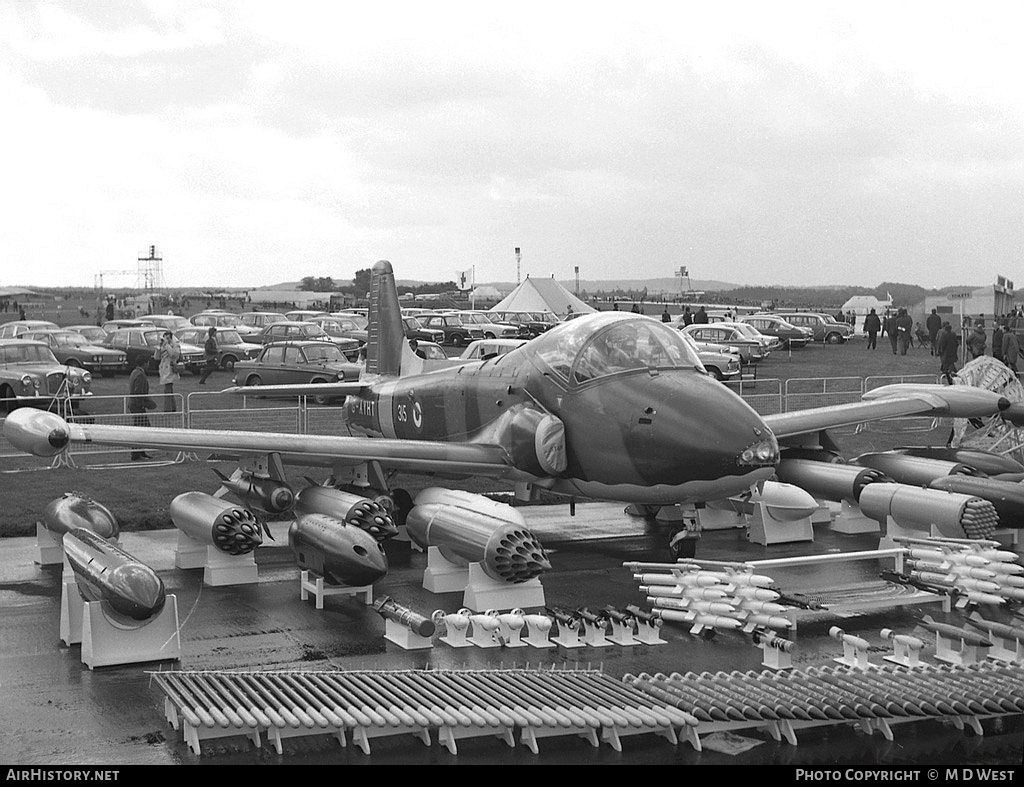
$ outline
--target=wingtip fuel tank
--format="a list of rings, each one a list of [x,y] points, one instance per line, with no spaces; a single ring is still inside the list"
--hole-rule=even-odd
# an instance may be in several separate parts
[[[67,492],[61,497],[53,500],[44,508],[42,523],[51,532],[58,536],[79,528],[90,530],[105,539],[115,539],[119,533],[119,525],[117,519],[109,509],[95,501],[77,492]]]
[[[143,624],[162,611],[166,598],[164,585],[154,570],[116,545],[85,528],[74,528],[64,534],[63,540],[65,556],[73,572],[81,596],[87,601],[101,601],[103,612],[111,621],[123,626],[135,627]]]

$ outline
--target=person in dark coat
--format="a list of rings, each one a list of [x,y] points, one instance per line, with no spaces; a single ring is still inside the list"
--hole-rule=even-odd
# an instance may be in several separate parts
[[[984,355],[987,343],[987,337],[983,326],[976,323],[967,339],[967,349],[972,360]]]
[[[1002,340],[1002,354],[1004,364],[1010,368],[1016,376],[1018,374],[1017,361],[1020,352],[1020,348],[1015,333],[1009,327],[1004,325]]]
[[[147,361],[140,357],[129,377],[129,396],[127,408],[132,415],[132,426],[150,427],[147,411],[156,408],[156,403],[149,396],[149,384],[146,369]],[[143,451],[133,450],[130,455],[132,461],[149,459],[153,457]]]
[[[992,353],[993,357],[1000,361],[1003,361],[1002,350],[1002,342],[1003,330],[1000,323],[996,322],[993,332],[992,339]]]
[[[685,306],[683,312],[682,319],[684,326],[692,324],[694,320],[694,316],[689,306]]]
[[[706,312],[702,304],[698,309],[694,316],[693,320],[693,324],[708,324],[709,320]]]
[[[900,354],[905,356],[912,341],[912,335],[913,321],[906,308],[901,308],[895,320],[896,336]]]
[[[943,322],[937,341],[937,351],[940,358],[940,373],[949,385],[953,385],[953,376],[957,371],[956,365],[958,357],[959,341],[957,336],[952,333],[950,322]]]
[[[931,355],[938,355],[937,344],[938,335],[942,325],[941,319],[937,313],[937,309],[933,308],[931,313],[926,320],[926,326],[930,338],[931,348]]]
[[[208,331],[208,335],[204,345],[204,355],[206,363],[203,371],[197,384],[204,384],[209,375],[217,368],[217,356],[218,350],[216,336],[217,331],[215,327],[211,326]]]
[[[882,331],[883,335],[888,335],[890,342],[893,354],[897,355],[897,341],[896,316],[888,312],[882,323]]]
[[[663,310],[661,317],[661,320],[663,323],[667,323],[671,322],[671,316],[666,306]]]
[[[867,348],[872,350],[877,348],[877,335],[881,327],[881,322],[874,308],[873,307],[865,318],[864,323],[864,331],[868,337],[868,341]]]

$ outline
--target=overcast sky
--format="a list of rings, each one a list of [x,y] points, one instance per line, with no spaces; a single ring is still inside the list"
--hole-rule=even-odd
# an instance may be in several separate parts
[[[167,285],[263,285],[308,275],[345,277],[379,259],[391,259],[400,278],[445,279],[475,264],[477,281],[515,280],[514,246],[522,247],[524,273],[570,279],[577,264],[583,279],[661,277],[686,264],[692,277],[761,284],[988,283],[998,272],[1023,281],[1024,223],[1024,7],[1017,3],[568,3],[358,3],[134,1],[48,2],[2,0],[0,7],[0,284],[91,285],[97,271],[132,270],[151,243],[162,252]]]

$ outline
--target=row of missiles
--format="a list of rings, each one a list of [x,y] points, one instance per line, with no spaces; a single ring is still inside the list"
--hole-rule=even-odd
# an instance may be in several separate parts
[[[632,577],[639,582],[639,590],[654,609],[652,613],[665,621],[691,625],[691,634],[711,637],[716,630],[740,630],[749,634],[757,628],[787,630],[793,627],[792,619],[784,616],[793,601],[774,588],[774,581],[770,576],[756,574],[748,567],[738,564],[728,564],[713,569],[692,561],[683,561],[673,564],[628,562],[622,565],[635,572]]]
[[[858,505],[865,516],[883,523],[890,517],[898,524],[923,529],[934,526],[943,534],[952,537],[986,538],[997,528],[1024,528],[1024,466],[1009,457],[984,451],[950,448],[912,447],[861,455],[847,462],[831,453],[797,450],[788,452],[777,468],[778,480],[799,487],[816,498],[839,502],[846,501]]]

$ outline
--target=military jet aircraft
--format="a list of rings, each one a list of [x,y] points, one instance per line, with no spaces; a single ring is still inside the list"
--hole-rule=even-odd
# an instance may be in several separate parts
[[[14,411],[4,422],[4,434],[18,448],[40,456],[53,456],[74,442],[213,453],[239,457],[241,473],[280,479],[282,463],[328,467],[336,480],[346,479],[387,496],[397,471],[451,478],[480,476],[517,482],[517,491],[539,488],[566,495],[628,502],[654,512],[661,506],[725,499],[746,492],[774,475],[783,445],[830,448],[826,429],[882,418],[916,415],[979,417],[998,415],[1024,423],[1023,409],[995,393],[966,386],[894,385],[870,391],[863,402],[760,417],[744,400],[705,372],[692,348],[673,329],[652,318],[629,313],[603,312],[568,321],[503,356],[435,369],[411,351],[405,337],[391,264],[381,260],[372,269],[366,371],[361,381],[231,389],[240,394],[273,393],[344,396],[349,437],[68,423],[53,413],[26,409]]]

